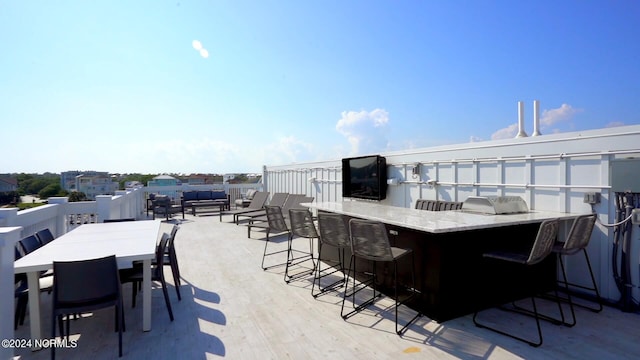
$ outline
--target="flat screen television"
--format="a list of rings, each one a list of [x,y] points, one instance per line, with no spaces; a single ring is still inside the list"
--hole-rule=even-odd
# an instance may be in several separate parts
[[[374,200],[382,200],[386,198],[387,184],[387,172],[386,159],[378,155],[365,156],[348,158],[342,159],[342,193],[343,197],[347,197]]]

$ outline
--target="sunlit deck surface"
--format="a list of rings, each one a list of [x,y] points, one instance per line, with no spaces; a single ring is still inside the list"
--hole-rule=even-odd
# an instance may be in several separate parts
[[[607,306],[600,314],[577,308],[577,325],[572,328],[543,323],[544,344],[537,348],[474,326],[470,315],[439,324],[423,316],[401,337],[395,334],[392,301],[384,297],[369,309],[345,321],[340,317],[341,293],[332,292],[315,299],[311,296],[311,277],[286,284],[283,280],[283,267],[265,271],[260,266],[264,245],[264,234],[256,231],[247,239],[247,227],[231,224],[231,216],[225,216],[220,223],[217,215],[193,217],[187,214],[185,221],[176,216],[171,222],[180,224],[176,242],[182,278],[182,301],[178,301],[169,270],[166,275],[175,318],[175,322],[170,322],[160,287],[154,285],[152,327],[150,332],[142,332],[142,301],[140,296],[136,308],[131,308],[131,284],[124,285],[126,328],[123,338],[123,359],[206,359],[417,359],[636,359],[640,358],[639,332],[640,316]],[[105,310],[71,323],[71,338],[78,341],[75,349],[57,349],[56,354],[59,359],[118,359],[113,310]],[[485,313],[485,318],[509,318],[507,325],[514,329],[524,323],[532,335],[535,330],[533,319],[516,317],[498,309]],[[16,349],[16,356],[21,359],[49,359],[49,349],[33,352],[26,349]],[[50,295],[42,294],[45,334],[50,332]],[[29,315],[15,335],[19,338],[29,338]],[[283,235],[277,238],[281,247],[287,244]],[[165,223],[162,228],[168,232],[171,223]]]

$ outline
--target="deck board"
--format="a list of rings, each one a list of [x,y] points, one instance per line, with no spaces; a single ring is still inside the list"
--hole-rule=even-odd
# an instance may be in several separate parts
[[[173,286],[169,290],[175,316],[174,323],[169,320],[160,288],[154,287],[153,300],[152,331],[141,331],[141,304],[132,309],[130,305],[130,284],[124,286],[127,331],[123,335],[123,358],[258,359],[457,359],[541,359],[553,358],[598,359],[640,359],[640,346],[637,342],[640,315],[608,307],[600,314],[577,308],[578,325],[569,328],[543,323],[544,343],[539,349],[474,326],[470,315],[439,324],[422,316],[402,338],[395,334],[391,299],[384,298],[369,309],[345,321],[340,317],[341,293],[331,292],[316,299],[310,295],[311,277],[287,284],[283,280],[283,267],[262,271],[260,264],[264,247],[264,233],[252,231],[252,239],[247,238],[246,227],[233,224],[230,216],[224,216],[221,223],[217,217],[187,215],[184,221],[174,217],[181,227],[175,240],[183,279],[182,301],[178,301]],[[79,341],[76,349],[57,349],[59,359],[117,359],[117,335],[113,330],[113,312],[99,311],[89,317],[71,322],[72,339]],[[33,352],[26,349],[16,349],[18,359],[49,359],[49,350]],[[48,332],[50,328],[50,296],[43,293],[43,327]],[[492,310],[483,314],[488,320],[505,321],[505,312]],[[28,315],[26,322],[15,334],[19,338],[28,337]],[[509,326],[518,326],[520,320],[506,320]],[[410,317],[412,310],[403,308],[403,312]],[[162,224],[168,232],[169,224]],[[169,273],[166,280],[173,282]]]

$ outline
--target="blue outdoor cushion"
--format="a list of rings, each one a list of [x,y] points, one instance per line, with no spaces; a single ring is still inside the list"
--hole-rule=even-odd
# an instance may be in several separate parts
[[[211,200],[211,191],[197,191],[197,199],[200,200]]]
[[[211,198],[214,200],[222,199],[225,200],[227,199],[226,193],[223,191],[211,191]]]
[[[193,201],[198,200],[198,192],[196,191],[186,191],[188,192],[183,192],[183,200],[186,201]]]

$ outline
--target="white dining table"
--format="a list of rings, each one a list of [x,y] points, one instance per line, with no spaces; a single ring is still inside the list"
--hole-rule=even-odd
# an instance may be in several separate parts
[[[134,261],[143,261],[143,331],[151,331],[151,263],[155,256],[156,244],[160,234],[161,220],[137,221],[88,224],[82,225],[19,259],[15,261],[14,266],[15,273],[27,273],[29,292],[30,331],[32,339],[44,339],[42,329],[39,278],[40,272],[52,269],[54,261],[78,261],[115,255],[120,269],[131,268]]]

